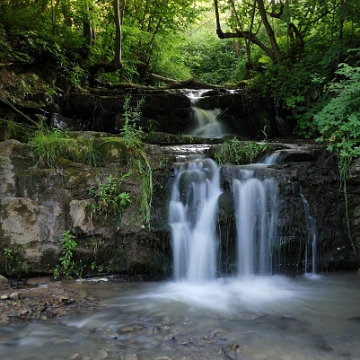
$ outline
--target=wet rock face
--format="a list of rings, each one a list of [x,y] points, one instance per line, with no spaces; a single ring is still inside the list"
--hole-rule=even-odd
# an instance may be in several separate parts
[[[279,210],[277,238],[272,247],[272,273],[282,273],[311,272],[312,251],[311,246],[312,235],[316,237],[316,257],[315,262],[316,272],[340,269],[357,269],[359,258],[360,239],[359,222],[359,209],[360,195],[355,174],[356,166],[354,168],[354,179],[348,183],[348,201],[349,217],[354,245],[357,251],[355,252],[350,239],[347,234],[345,208],[343,192],[340,185],[338,169],[336,158],[327,152],[324,147],[313,147],[297,150],[285,147],[281,152],[280,165],[272,165],[265,170],[257,170],[255,176],[261,179],[268,176],[277,178],[279,193]],[[222,187],[224,191],[219,200],[219,236],[221,240],[220,249],[220,266],[223,274],[236,272],[236,239],[236,226],[233,214],[234,210],[232,201],[231,186],[237,170],[237,166],[224,166],[222,170]],[[305,200],[309,204],[306,210]]]
[[[78,246],[73,258],[75,262],[82,264],[84,272],[110,271],[137,274],[152,274],[154,277],[169,271],[171,259],[167,223],[168,188],[171,174],[170,167],[174,159],[170,154],[163,155],[158,146],[150,146],[145,149],[151,158],[153,189],[153,199],[151,211],[150,227],[145,223],[142,211],[143,192],[142,175],[137,171],[139,167],[129,168],[130,155],[115,138],[104,138],[102,158],[104,167],[94,167],[61,159],[56,169],[42,168],[35,165],[37,159],[33,159],[27,146],[12,140],[0,144],[0,177],[2,181],[0,185],[0,274],[16,274],[33,273],[42,274],[52,272],[61,257],[63,232],[69,230],[75,235]],[[94,211],[94,198],[90,196],[90,189],[97,190],[100,184],[107,182],[111,175],[121,184],[118,191],[128,193],[131,200],[121,213],[109,214]],[[125,173],[131,174],[123,179]],[[102,139],[97,139],[98,146]]]

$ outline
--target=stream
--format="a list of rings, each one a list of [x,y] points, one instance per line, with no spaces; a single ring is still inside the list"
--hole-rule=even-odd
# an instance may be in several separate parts
[[[332,273],[321,275],[304,275],[296,277],[272,276],[260,276],[223,278],[201,283],[183,281],[149,282],[135,283],[71,281],[66,284],[68,290],[86,292],[89,297],[99,300],[98,309],[46,321],[34,320],[30,321],[16,320],[9,324],[0,326],[0,356],[1,360],[66,359],[122,359],[127,360],[164,359],[265,359],[269,360],[360,359],[360,276],[354,273]]]

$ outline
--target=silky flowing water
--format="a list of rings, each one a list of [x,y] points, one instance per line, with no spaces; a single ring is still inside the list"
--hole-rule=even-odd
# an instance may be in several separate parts
[[[218,279],[201,284],[184,282],[118,283],[97,283],[75,282],[68,286],[87,292],[90,296],[101,299],[100,307],[95,311],[49,321],[18,322],[0,326],[0,360],[59,359],[103,359],[162,359],[266,359],[270,360],[347,359],[360,359],[360,278],[356,273],[319,275],[311,278],[304,276],[293,278],[274,276]]]

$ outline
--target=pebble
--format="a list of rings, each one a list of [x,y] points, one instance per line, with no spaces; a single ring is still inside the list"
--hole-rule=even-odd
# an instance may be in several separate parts
[[[96,359],[98,360],[102,360],[108,358],[108,353],[104,350],[99,350],[97,354],[97,355]]]
[[[10,300],[17,300],[21,298],[21,294],[18,292],[13,292],[15,293],[11,293],[9,296]]]
[[[124,355],[123,355],[119,358],[122,360],[138,360],[138,358],[136,354],[126,354]]]

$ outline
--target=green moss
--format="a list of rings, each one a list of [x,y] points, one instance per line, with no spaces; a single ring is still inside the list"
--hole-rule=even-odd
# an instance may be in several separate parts
[[[94,144],[104,161],[109,163],[118,162],[123,165],[126,165],[129,161],[131,154],[128,149],[125,142],[124,142],[123,138],[119,137],[102,137],[94,140]]]

